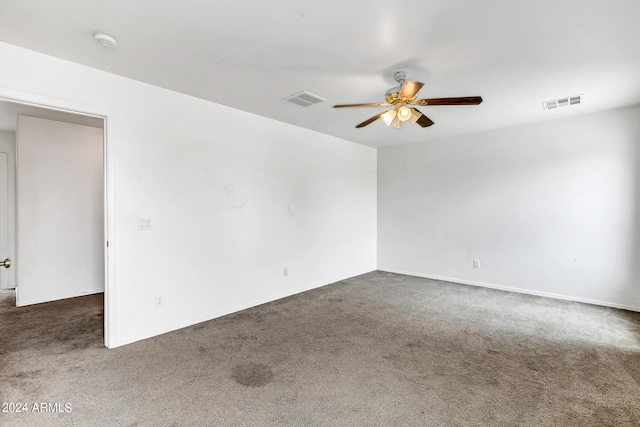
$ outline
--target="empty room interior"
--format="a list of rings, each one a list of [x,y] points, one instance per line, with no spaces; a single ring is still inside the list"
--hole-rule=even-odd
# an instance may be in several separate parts
[[[308,426],[640,426],[640,48],[640,2],[627,0],[455,1],[251,2],[141,0],[134,2],[5,0],[0,5],[0,426]]]

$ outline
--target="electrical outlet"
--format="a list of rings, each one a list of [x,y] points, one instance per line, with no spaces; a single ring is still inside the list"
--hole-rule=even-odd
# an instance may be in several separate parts
[[[476,268],[480,268],[480,261],[478,260],[474,260],[473,263],[473,267]]]
[[[160,296],[156,296],[155,299],[155,307],[162,307],[163,303],[163,298]]]
[[[283,276],[288,276],[288,269],[286,266],[283,270]]]

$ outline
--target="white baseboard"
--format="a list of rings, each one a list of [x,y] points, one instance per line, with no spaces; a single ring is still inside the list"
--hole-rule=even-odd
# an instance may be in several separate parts
[[[424,278],[480,287],[495,289],[550,298],[584,303],[621,309],[638,312],[640,312],[640,306],[633,306],[604,301],[583,298],[566,295],[531,290],[498,285],[487,283],[427,274],[406,271],[387,268],[379,267],[379,271],[401,274],[411,276]]]
[[[377,270],[374,269],[365,271],[346,277],[337,278],[324,283],[312,285],[293,292],[284,292],[264,298],[254,300],[225,310],[209,313],[182,321],[173,323],[156,329],[139,334],[134,334],[119,340],[117,344],[108,348],[114,348],[159,335],[218,318],[247,309],[301,293],[364,274]]]

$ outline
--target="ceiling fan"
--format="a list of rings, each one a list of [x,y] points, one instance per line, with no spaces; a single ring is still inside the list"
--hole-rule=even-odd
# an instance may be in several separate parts
[[[396,128],[402,127],[406,121],[416,123],[424,128],[432,125],[435,123],[413,106],[470,105],[478,105],[483,101],[480,96],[448,98],[416,99],[418,91],[423,87],[424,83],[407,80],[408,74],[403,71],[399,71],[394,74],[394,78],[400,85],[390,89],[385,94],[386,102],[380,103],[347,104],[339,105],[334,105],[333,108],[359,107],[391,107],[357,125],[356,128],[362,128],[379,119],[381,119],[388,126],[392,126]]]

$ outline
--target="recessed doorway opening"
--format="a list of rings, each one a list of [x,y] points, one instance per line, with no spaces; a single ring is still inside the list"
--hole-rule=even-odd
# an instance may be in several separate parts
[[[59,319],[62,308],[83,305],[95,311],[101,320],[101,336],[97,338],[108,346],[106,314],[107,270],[107,247],[106,146],[105,117],[72,112],[14,100],[0,99],[0,261],[7,260],[8,268],[0,267],[0,299],[4,308],[38,305],[38,310],[43,310],[43,305],[55,305],[55,310],[51,310]],[[68,333],[73,334],[74,325],[71,321]]]

